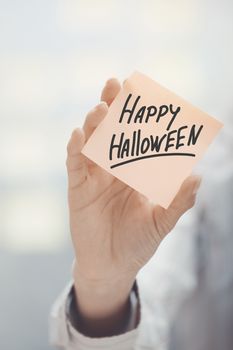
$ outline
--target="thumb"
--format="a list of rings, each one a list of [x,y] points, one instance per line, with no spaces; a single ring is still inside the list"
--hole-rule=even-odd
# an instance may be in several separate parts
[[[162,219],[160,215],[160,219],[162,220],[167,232],[164,233],[166,234],[174,227],[181,216],[188,210],[194,206],[197,192],[200,186],[201,182],[201,176],[192,175],[187,178],[182,184],[178,192],[172,202],[168,208],[162,211],[163,217]]]

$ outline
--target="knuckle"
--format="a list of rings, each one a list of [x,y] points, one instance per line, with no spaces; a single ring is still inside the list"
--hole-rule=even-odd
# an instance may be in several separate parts
[[[186,205],[186,210],[184,211],[191,209],[195,204],[196,200],[196,196],[191,196]]]
[[[71,147],[70,142],[71,141],[69,141],[66,147],[67,152],[69,155]]]
[[[195,204],[196,200],[196,196],[194,195],[191,199],[190,204],[191,209]]]
[[[72,133],[70,138],[67,144],[66,148],[68,155],[71,151],[72,147],[72,137],[74,133],[75,129]]]

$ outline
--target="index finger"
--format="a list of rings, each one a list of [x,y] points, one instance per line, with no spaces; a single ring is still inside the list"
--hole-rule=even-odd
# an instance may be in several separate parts
[[[115,78],[111,78],[106,82],[105,86],[102,91],[101,97],[101,101],[102,101],[106,102],[110,107],[110,105],[115,98],[119,92],[121,88],[121,85],[119,81]]]
[[[85,133],[85,137],[86,141],[88,140],[94,131],[107,114],[107,106],[111,106],[110,105],[120,90],[121,86],[118,80],[114,78],[110,78],[106,83],[105,86],[102,91],[101,98],[102,103],[101,103],[89,112],[86,117],[84,124],[83,129]]]

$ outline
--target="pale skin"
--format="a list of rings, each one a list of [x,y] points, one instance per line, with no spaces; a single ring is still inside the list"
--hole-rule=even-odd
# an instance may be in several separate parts
[[[201,180],[199,176],[190,176],[185,180],[175,198],[169,207],[165,209],[148,201],[145,197],[105,171],[89,160],[81,152],[82,148],[98,125],[107,114],[108,108],[120,89],[120,83],[115,79],[109,79],[102,92],[101,98],[102,102],[89,112],[86,118],[82,129],[74,129],[67,147],[68,197],[69,207],[70,227],[75,254],[75,260],[73,272],[78,318],[77,326],[80,331],[89,336],[96,337],[115,335],[121,333],[124,322],[129,312],[129,295],[138,272],[154,254],[161,241],[173,228],[181,216],[194,205],[197,191]]]

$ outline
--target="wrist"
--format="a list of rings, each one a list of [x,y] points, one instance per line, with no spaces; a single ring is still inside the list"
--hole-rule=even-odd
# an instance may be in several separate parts
[[[76,268],[73,269],[74,285],[74,290],[75,304],[76,316],[72,319],[76,319],[75,324],[77,329],[86,335],[94,337],[115,335],[124,332],[130,316],[131,310],[130,293],[134,284],[135,278],[127,276],[117,278],[109,280],[101,279],[89,279]]]
[[[78,306],[81,313],[88,317],[98,318],[107,316],[113,313],[118,311],[126,306],[129,298],[129,295],[135,281],[135,275],[131,276],[127,274],[123,276],[120,275],[111,279],[99,278],[93,279],[87,278],[83,272],[78,269],[77,264],[74,264],[73,272],[74,284],[75,293]]]

